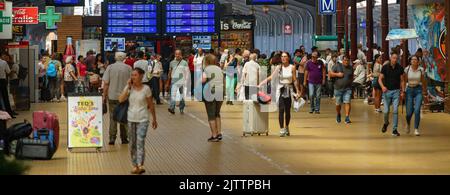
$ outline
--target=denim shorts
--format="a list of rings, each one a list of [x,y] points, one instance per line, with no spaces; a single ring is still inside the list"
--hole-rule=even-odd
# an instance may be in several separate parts
[[[351,101],[352,90],[350,89],[342,89],[340,90],[334,90],[334,94],[336,99],[336,105],[349,104]]]

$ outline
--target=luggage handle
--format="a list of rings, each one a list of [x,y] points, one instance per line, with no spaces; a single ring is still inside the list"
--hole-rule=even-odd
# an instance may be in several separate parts
[[[41,137],[41,136],[45,136],[48,140],[50,136],[50,129],[38,129],[37,131],[36,129],[36,134],[34,135],[34,139],[37,139]]]

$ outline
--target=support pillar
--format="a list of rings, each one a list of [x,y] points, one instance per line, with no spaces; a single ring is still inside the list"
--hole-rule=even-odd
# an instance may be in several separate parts
[[[357,56],[358,49],[357,48],[358,41],[357,38],[358,27],[357,16],[357,0],[351,0],[351,59],[352,61],[356,60]]]
[[[344,35],[345,37],[344,16],[344,3],[342,3],[346,0],[338,0],[337,3],[336,22],[336,26],[338,41],[338,52],[344,47],[343,43]]]
[[[407,0],[400,0],[400,28],[405,29],[409,28],[408,27],[407,5]],[[401,45],[403,53],[403,56],[401,56],[401,65],[404,67],[408,66],[409,51],[408,46],[408,42],[407,40],[403,40]]]
[[[373,18],[373,14],[374,0],[366,0],[367,7],[366,8],[366,26],[367,46],[368,50],[367,55],[367,60],[370,64],[372,62],[374,57],[373,54],[373,44],[374,42],[373,37],[374,32],[373,31],[374,26],[373,23],[374,23]]]
[[[381,19],[382,37],[382,46],[383,58],[383,62],[387,60],[389,60],[389,41],[386,41],[386,38],[389,32],[389,23],[388,4],[388,0],[382,0],[381,11]]]

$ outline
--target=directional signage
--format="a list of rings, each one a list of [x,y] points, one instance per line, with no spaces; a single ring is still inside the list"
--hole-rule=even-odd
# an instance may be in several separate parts
[[[338,0],[318,0],[319,13],[322,15],[332,15],[336,14],[336,1]]]
[[[0,39],[12,39],[12,2],[7,2],[9,1],[3,3],[5,3],[5,9],[2,11],[0,11]]]
[[[41,22],[45,22],[46,24],[46,29],[56,29],[56,23],[62,21],[62,14],[60,13],[56,13],[55,11],[55,7],[53,6],[46,6],[46,13],[40,13],[39,16],[39,21]]]

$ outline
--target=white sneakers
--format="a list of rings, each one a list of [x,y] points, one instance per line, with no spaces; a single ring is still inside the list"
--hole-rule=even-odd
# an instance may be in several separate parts
[[[60,101],[66,101],[66,100],[65,96],[61,96]]]
[[[411,130],[411,129],[410,125],[407,125],[406,132],[406,134],[410,134]],[[416,136],[420,136],[420,132],[419,129],[415,129],[414,134]]]

